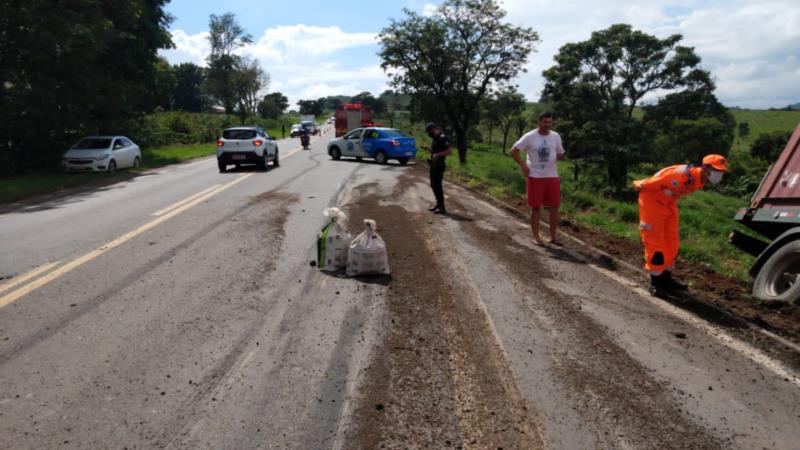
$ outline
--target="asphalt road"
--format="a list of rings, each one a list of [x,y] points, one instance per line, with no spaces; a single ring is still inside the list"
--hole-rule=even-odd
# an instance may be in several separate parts
[[[308,151],[299,149],[298,140],[280,141],[281,167],[264,172],[246,169],[219,175],[213,158],[158,170],[100,189],[43,200],[0,214],[0,367],[0,449],[75,448],[299,448],[747,448],[796,449],[800,438],[800,379],[790,368],[724,330],[651,297],[617,272],[573,246],[562,249],[533,248],[523,223],[463,189],[448,185],[451,218],[428,214],[429,196],[422,166],[329,160],[322,137]],[[376,218],[389,248],[392,277],[351,279],[319,272],[310,264],[316,257],[316,234],[325,222],[321,210],[336,204],[349,212],[351,232],[360,232],[362,218]]]

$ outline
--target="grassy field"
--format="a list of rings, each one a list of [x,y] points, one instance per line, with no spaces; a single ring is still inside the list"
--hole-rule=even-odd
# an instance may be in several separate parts
[[[748,122],[750,131],[748,136],[741,138],[737,135],[733,145],[733,151],[740,151],[749,152],[750,145],[757,139],[760,134],[778,131],[793,131],[800,123],[800,111],[781,111],[759,110],[752,110],[730,109],[736,119],[737,123]]]
[[[93,182],[109,181],[116,178],[120,179],[129,175],[123,172],[112,175],[105,173],[44,173],[34,174],[3,180],[0,184],[0,203],[7,203],[37,195],[55,192]],[[142,150],[142,170],[160,167],[214,154],[215,150],[215,143],[179,146],[171,146],[156,148],[150,148]]]

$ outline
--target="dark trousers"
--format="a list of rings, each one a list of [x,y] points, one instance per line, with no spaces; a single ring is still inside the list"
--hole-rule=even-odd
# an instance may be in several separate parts
[[[446,166],[442,164],[430,167],[430,181],[433,192],[436,199],[436,203],[437,207],[443,210],[445,209],[445,203],[443,185],[443,180]]]

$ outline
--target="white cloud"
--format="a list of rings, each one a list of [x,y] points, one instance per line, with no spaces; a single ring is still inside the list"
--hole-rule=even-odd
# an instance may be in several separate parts
[[[238,50],[239,54],[257,59],[272,78],[271,91],[279,91],[288,96],[292,106],[299,100],[340,94],[349,95],[356,94],[366,90],[375,93],[386,85],[386,76],[370,55],[375,50],[370,48],[377,43],[375,33],[348,33],[337,27],[319,27],[299,24],[290,26],[280,26],[266,29],[254,44]],[[176,48],[162,53],[171,63],[190,62],[203,65],[210,50],[206,32],[190,35],[181,30],[174,30],[172,34]],[[361,64],[354,64],[337,53],[352,48],[358,48],[367,53],[366,57],[357,57]]]
[[[683,45],[695,47],[704,68],[711,71],[718,85],[717,95],[725,104],[761,108],[786,105],[800,100],[800,81],[795,77],[800,65],[794,56],[800,53],[800,11],[795,0],[758,1],[754,0],[655,0],[635,3],[619,0],[586,0],[554,3],[543,0],[504,0],[504,5],[508,13],[508,20],[516,24],[532,27],[539,32],[542,42],[526,67],[530,72],[520,77],[519,83],[524,93],[531,99],[539,98],[543,84],[542,71],[553,64],[552,58],[563,44],[589,39],[590,33],[617,23],[629,23],[637,29],[661,37],[676,33],[684,35]]]
[[[422,11],[422,15],[426,17],[430,17],[434,16],[437,12],[437,5],[430,3],[428,3],[423,6]]]
[[[162,55],[172,63],[191,62],[205,67],[205,58],[210,52],[210,45],[208,41],[209,32],[204,32],[193,35],[189,35],[182,30],[176,30],[172,32],[172,38],[175,48],[173,49],[162,51]]]

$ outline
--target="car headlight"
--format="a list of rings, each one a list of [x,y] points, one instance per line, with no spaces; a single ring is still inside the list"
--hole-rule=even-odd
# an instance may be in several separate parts
[[[109,158],[111,156],[108,154],[104,154],[94,159],[97,161],[103,161]]]

